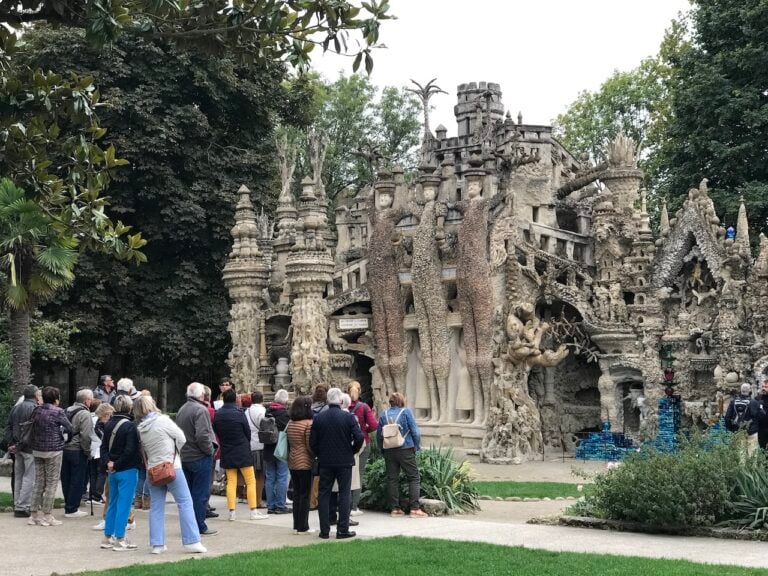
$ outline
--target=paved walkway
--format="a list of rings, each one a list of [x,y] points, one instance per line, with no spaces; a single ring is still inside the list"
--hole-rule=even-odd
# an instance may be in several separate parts
[[[475,541],[556,551],[588,552],[658,558],[672,558],[749,567],[768,567],[766,544],[705,538],[659,536],[524,524],[529,517],[557,513],[563,502],[516,503],[491,501],[482,503],[484,511],[476,515],[416,520],[407,518],[393,519],[384,514],[368,513],[360,517],[359,536],[365,538],[396,536],[426,536],[454,540]],[[135,564],[175,561],[192,557],[182,552],[175,507],[169,503],[167,509],[167,554],[155,556],[149,554],[147,512],[137,511],[138,528],[128,536],[141,547],[135,552],[116,553],[97,549],[102,534],[90,529],[99,517],[68,520],[60,527],[27,526],[26,520],[13,518],[11,514],[0,514],[0,541],[6,551],[28,551],[32,553],[4,554],[0,575],[48,576],[52,573],[76,573],[87,569],[96,570]],[[291,515],[281,515],[257,522],[241,521],[231,522],[218,518],[209,524],[220,531],[219,535],[203,539],[210,556],[245,551],[320,543],[316,536],[296,536],[291,532]],[[221,510],[225,509],[224,498],[214,497],[214,504]],[[8,491],[8,478],[0,478],[0,490]],[[238,504],[238,512],[247,519],[246,505]],[[310,522],[312,529],[318,527],[316,514],[312,513]],[[327,545],[337,544],[332,540]]]

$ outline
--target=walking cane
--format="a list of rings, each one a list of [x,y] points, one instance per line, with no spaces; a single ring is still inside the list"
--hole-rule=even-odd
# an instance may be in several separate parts
[[[93,487],[95,482],[94,473],[93,459],[89,459],[88,463],[89,479],[89,490],[90,512],[91,517],[94,515],[93,500],[94,496],[93,491]]]

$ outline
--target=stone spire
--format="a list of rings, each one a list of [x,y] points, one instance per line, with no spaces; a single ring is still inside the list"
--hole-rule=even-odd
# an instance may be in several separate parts
[[[328,201],[322,189],[317,190],[318,180],[321,176],[325,154],[324,147],[327,142],[322,135],[315,133],[314,137],[310,139],[310,152],[314,178],[305,177],[302,183],[302,193],[298,203],[298,223],[296,239],[288,255],[286,265],[286,275],[292,301],[292,313],[291,324],[293,331],[291,355],[291,368],[294,390],[299,394],[307,394],[318,383],[328,383],[331,373],[331,357],[327,346],[328,324],[324,293],[332,281],[334,262],[326,242],[329,232],[327,219]]]
[[[662,205],[660,216],[660,231],[662,235],[667,235],[670,229],[670,225],[668,212],[667,203],[666,199],[664,199]]]
[[[651,234],[650,224],[650,220],[647,208],[647,193],[645,189],[641,189],[641,199],[640,222],[640,226],[639,230],[640,234],[645,235]]]
[[[746,254],[749,254],[750,245],[747,214],[743,196],[740,199],[740,205],[737,220],[735,243],[746,250]]]
[[[241,186],[235,213],[235,224],[231,231],[233,246],[223,271],[223,280],[229,292],[231,301],[230,318],[228,329],[231,335],[232,347],[228,360],[233,380],[242,389],[255,390],[259,379],[259,360],[258,356],[259,338],[259,324],[262,313],[263,291],[267,284],[269,275],[269,268],[259,248],[260,232],[256,217],[250,197],[250,190],[245,186]]]

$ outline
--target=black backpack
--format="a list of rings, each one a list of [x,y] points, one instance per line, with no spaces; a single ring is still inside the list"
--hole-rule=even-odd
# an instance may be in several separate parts
[[[751,401],[751,398],[743,398],[739,396],[733,399],[734,407],[734,413],[731,420],[731,426],[733,429],[737,429],[745,424],[745,417]]]
[[[278,440],[278,429],[274,417],[270,416],[264,416],[261,421],[258,431],[259,442],[266,445],[269,444],[276,444]]]
[[[19,424],[19,436],[16,442],[16,449],[20,452],[30,452],[32,448],[35,418],[37,408],[35,408],[31,414],[29,419]]]

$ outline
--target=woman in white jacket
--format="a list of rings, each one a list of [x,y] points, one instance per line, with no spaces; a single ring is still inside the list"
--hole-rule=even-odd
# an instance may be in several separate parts
[[[173,481],[163,486],[156,486],[150,483],[151,502],[150,507],[150,543],[153,554],[160,554],[167,550],[165,543],[165,505],[166,495],[169,490],[178,506],[182,540],[185,550],[192,553],[207,553],[206,548],[202,545],[189,488],[181,466],[179,452],[186,442],[185,434],[168,416],[161,414],[150,396],[141,396],[134,402],[133,411],[140,436],[142,451],[145,458],[147,470],[164,462],[173,462],[176,476]]]

